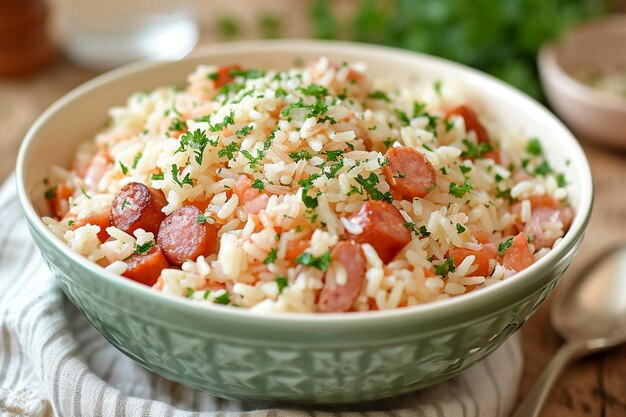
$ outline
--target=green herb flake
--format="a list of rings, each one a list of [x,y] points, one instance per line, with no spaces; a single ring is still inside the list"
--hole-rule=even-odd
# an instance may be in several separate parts
[[[355,177],[355,181],[365,189],[368,193],[372,199],[385,201],[389,203],[393,202],[390,191],[383,193],[377,189],[377,185],[379,182],[378,176],[373,172],[371,172],[368,178],[363,178],[360,174]]]
[[[164,173],[156,173],[151,175],[151,180],[154,181],[164,180]]]
[[[48,189],[44,192],[44,197],[47,199],[52,199],[56,198],[57,194],[57,188],[56,186]]]
[[[186,128],[186,123],[181,120],[182,119],[176,118],[172,120],[168,129],[170,131],[184,131]]]
[[[297,152],[293,152],[289,153],[289,157],[296,162],[300,161],[301,160],[308,160],[312,159],[313,156],[306,150],[303,149]]]
[[[447,277],[450,272],[454,272],[456,269],[454,262],[454,258],[452,257],[447,257],[441,264],[437,265],[434,265],[436,275],[440,275],[444,277]]]
[[[225,292],[219,296],[214,298],[214,301],[219,304],[227,305],[231,302],[231,298],[230,293],[226,291],[227,292]]]
[[[462,173],[465,174],[471,171],[472,169],[473,168],[464,165],[460,165],[460,167],[459,167]]]
[[[122,160],[118,161],[120,167],[122,171],[123,175],[127,175],[128,174],[128,170],[127,166],[122,163],[121,161]]]
[[[205,215],[203,214],[199,214],[197,220],[197,224],[203,224],[207,220]]]
[[[399,109],[394,109],[394,111],[399,121],[405,126],[410,124],[410,120],[407,114],[403,111]]]
[[[135,169],[137,167],[138,163],[142,157],[142,152],[140,152],[136,154],[133,161],[132,168]]]
[[[273,248],[268,254],[266,258],[264,259],[263,264],[267,265],[272,264],[275,262],[277,255],[278,248]]]
[[[567,182],[564,173],[557,173],[556,178],[557,183],[558,187],[563,188],[567,186]]]
[[[462,225],[459,223],[457,223],[456,226],[457,233],[460,234],[466,231],[466,228]]]
[[[220,157],[226,157],[230,160],[233,159],[234,154],[240,151],[240,147],[238,144],[233,142],[219,150],[217,154],[219,158]]]
[[[544,176],[552,172],[552,168],[550,166],[547,161],[544,161],[534,169],[534,174]]]
[[[505,241],[499,244],[498,247],[498,256],[502,256],[508,249],[512,247],[513,241],[513,237],[510,237]]]
[[[153,247],[154,246],[154,242],[155,241],[151,240],[139,245],[135,244],[135,248],[134,253],[138,255],[144,255],[148,253]]]
[[[449,184],[449,190],[450,194],[457,198],[462,198],[462,197],[473,189],[472,185],[470,184],[466,181],[464,184],[460,185],[453,182]]]
[[[211,292],[210,290],[205,290],[203,294],[203,299],[208,300],[209,296]]]
[[[369,96],[366,96],[371,99],[380,100],[387,101],[385,102],[389,102],[391,101],[387,95],[382,91],[378,90],[377,90],[367,95]]]
[[[128,207],[132,206],[132,204],[129,200],[125,199],[122,203],[121,209],[124,210],[125,210],[127,206]]]
[[[284,289],[288,284],[288,281],[286,277],[282,275],[280,275],[275,278],[278,288],[279,294],[281,294]]]
[[[188,298],[192,297],[195,291],[194,289],[187,287],[186,290],[185,296]]]
[[[179,185],[181,188],[186,184],[193,186],[193,181],[190,177],[189,173],[186,174],[182,180],[178,178],[179,173],[179,169],[177,165],[178,164],[173,164],[171,168],[171,174],[173,179],[175,183]]]
[[[75,221],[70,219],[67,224],[69,227],[73,226],[75,223]]]
[[[84,188],[81,187],[81,192],[87,199],[91,199],[91,196],[88,195]]]
[[[543,151],[542,150],[542,146],[540,142],[537,138],[533,138],[528,141],[526,149],[527,153],[537,156],[541,155]]]
[[[324,272],[327,270],[331,263],[331,259],[330,252],[326,251],[321,257],[316,257],[311,254],[307,252],[304,252],[298,256],[295,260],[296,263],[304,266],[317,268]]]
[[[419,234],[423,237],[425,238],[430,236],[431,234],[432,233],[428,232],[426,226],[422,225],[419,229]]]
[[[238,137],[242,138],[248,135],[249,135],[253,128],[251,127],[253,126],[245,126],[243,127],[235,132],[235,133]]]
[[[257,179],[254,180],[251,186],[255,189],[262,190],[266,187],[265,186],[262,179],[257,178]]]
[[[329,95],[328,89],[324,87],[319,85],[313,84],[308,85],[310,86],[304,87],[298,87],[297,90],[301,92],[305,95],[321,98],[325,97]]]

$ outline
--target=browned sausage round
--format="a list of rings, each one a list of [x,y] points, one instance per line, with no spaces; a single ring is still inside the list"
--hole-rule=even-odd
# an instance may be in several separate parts
[[[198,223],[198,218],[202,213],[196,206],[185,206],[176,210],[166,217],[162,223],[158,234],[157,241],[162,248],[165,255],[171,264],[179,266],[189,259],[194,260],[201,255],[208,255],[215,252],[217,245],[217,230],[216,226],[205,221]]]
[[[166,199],[162,191],[150,188],[143,184],[134,182],[128,184],[122,188],[115,198],[112,205],[110,216],[110,221],[112,225],[130,234],[138,228],[157,234],[159,227],[166,215],[161,211],[167,203]]]
[[[346,241],[341,241],[333,249],[331,253],[331,258],[333,263],[340,263],[346,271],[346,282],[342,285],[336,282],[336,278],[334,274],[326,273],[324,286],[321,292],[318,303],[318,307],[321,312],[344,312],[349,310],[360,292],[366,268],[366,262],[360,246],[352,242]]]
[[[359,243],[368,243],[373,246],[384,263],[388,263],[396,256],[399,251],[411,241],[411,232],[404,226],[405,221],[397,208],[390,204],[382,201],[374,200],[370,200],[365,203],[359,211],[350,217],[350,221],[360,226],[364,230],[359,234],[350,236],[352,240]]]
[[[446,118],[456,115],[460,116],[464,119],[465,127],[467,132],[474,131],[476,135],[477,139],[479,143],[490,143],[490,138],[486,130],[483,125],[479,122],[477,114],[469,107],[465,105],[462,105],[458,107],[453,109],[447,113]]]
[[[137,282],[150,286],[154,285],[160,275],[162,270],[169,267],[169,265],[161,249],[158,245],[154,245],[147,253],[139,255],[138,254],[134,254],[126,261],[127,269],[122,275]]]
[[[400,196],[404,199],[410,200],[423,197],[435,188],[436,184],[436,171],[430,162],[419,152],[412,148],[406,147],[393,147],[388,150],[385,155],[388,162],[383,168],[383,172],[394,194]]]

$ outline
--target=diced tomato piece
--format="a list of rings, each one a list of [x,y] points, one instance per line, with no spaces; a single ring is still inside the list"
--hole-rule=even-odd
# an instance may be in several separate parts
[[[240,175],[232,189],[233,193],[237,195],[239,199],[239,204],[242,205],[248,203],[260,196],[260,192],[258,189],[252,188],[253,181],[246,174]]]
[[[54,196],[47,198],[48,204],[53,216],[58,219],[62,219],[68,213],[69,209],[69,199],[73,194],[73,189],[63,183],[58,185],[55,189]]]
[[[310,246],[310,240],[308,238],[304,239],[292,240],[288,242],[285,257],[285,259],[292,262]]]
[[[214,82],[215,88],[219,88],[225,85],[230,83],[234,80],[234,76],[232,74],[232,70],[238,71],[236,70],[241,70],[241,65],[229,65],[220,67],[217,71],[215,77]]]

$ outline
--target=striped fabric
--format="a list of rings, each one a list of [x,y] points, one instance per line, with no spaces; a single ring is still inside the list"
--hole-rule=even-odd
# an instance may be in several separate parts
[[[16,197],[14,178],[10,178],[0,190],[0,416],[92,416],[97,417],[166,416],[176,417],[279,416],[414,416],[426,417],[435,416],[492,417],[507,416],[514,404],[522,367],[522,357],[518,338],[514,337],[486,360],[470,369],[457,378],[420,392],[363,406],[356,405],[322,410],[272,408],[268,405],[222,400],[168,381],[147,371],[119,352],[94,330],[78,311],[64,298],[30,238]]]

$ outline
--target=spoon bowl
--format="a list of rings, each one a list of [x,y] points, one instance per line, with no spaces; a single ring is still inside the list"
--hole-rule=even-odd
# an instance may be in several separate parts
[[[554,327],[563,338],[571,342],[590,341],[594,340],[598,341],[595,345],[601,345],[607,347],[626,342],[626,245],[622,245],[608,251],[599,258],[593,261],[577,276],[570,281],[565,280],[564,285],[556,294],[551,308],[551,320]],[[598,339],[603,339],[605,343],[600,343]]]

